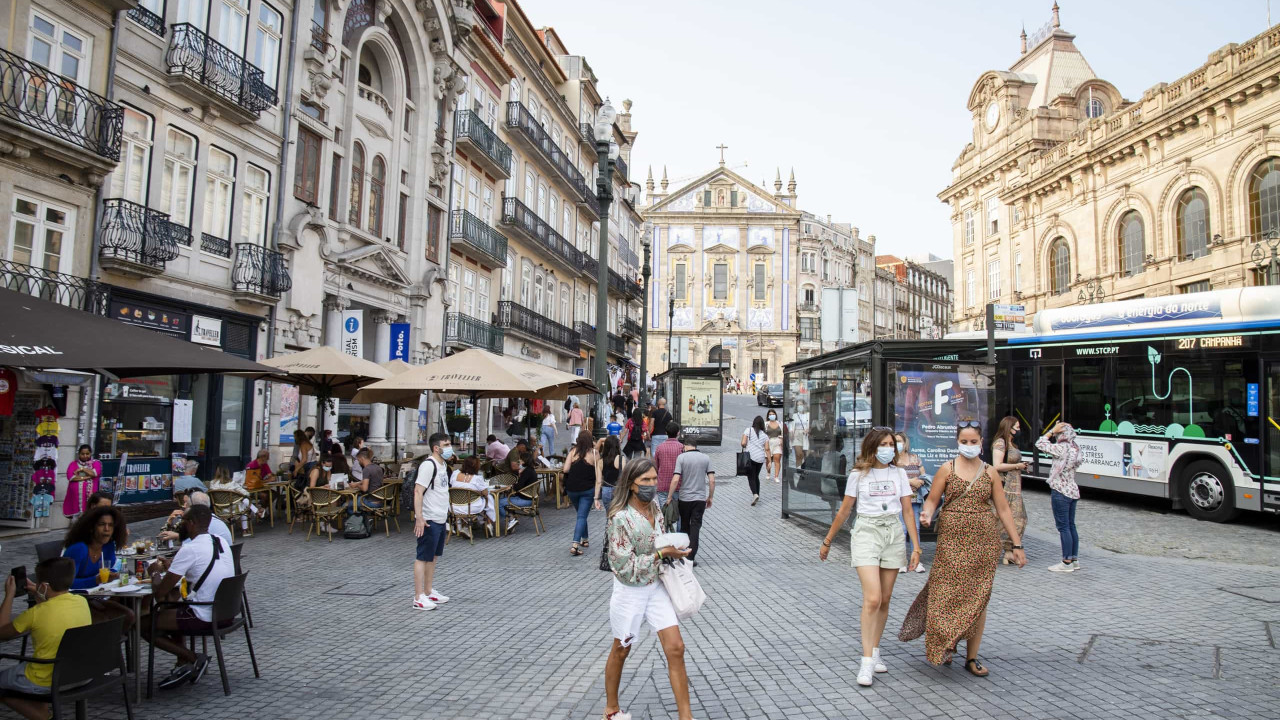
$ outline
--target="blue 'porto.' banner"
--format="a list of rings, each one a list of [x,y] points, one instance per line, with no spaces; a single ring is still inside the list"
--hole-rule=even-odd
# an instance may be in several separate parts
[[[390,326],[390,355],[386,360],[393,360],[398,359],[409,363],[410,323],[392,323]]]

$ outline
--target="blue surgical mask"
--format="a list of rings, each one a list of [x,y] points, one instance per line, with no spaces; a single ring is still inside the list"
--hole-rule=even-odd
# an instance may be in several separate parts
[[[447,460],[451,458],[455,455],[452,447],[448,446],[441,450],[441,457]]]
[[[904,451],[904,443],[900,442],[896,443],[896,450],[900,453]]]
[[[977,458],[981,451],[981,446],[977,445],[959,444],[958,447],[959,453],[963,456],[969,459]]]
[[[895,457],[895,452],[894,448],[886,447],[879,447],[876,452],[876,457],[879,462],[886,464],[892,462]]]

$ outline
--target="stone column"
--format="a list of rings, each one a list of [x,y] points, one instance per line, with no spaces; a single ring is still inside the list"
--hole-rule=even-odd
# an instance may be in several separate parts
[[[395,315],[389,312],[379,311],[373,314],[373,320],[375,324],[375,353],[374,362],[383,363],[389,359],[391,338],[390,333],[390,324],[395,321]],[[370,405],[370,425],[368,443],[379,446],[389,445],[390,441],[388,434],[388,405],[376,403]]]
[[[333,296],[327,296],[322,304],[325,311],[324,344],[341,352],[342,348],[342,312],[350,307],[350,302],[344,298]],[[317,449],[322,436],[321,423],[324,428],[333,430],[336,438],[338,421],[339,405],[339,400],[331,400],[331,410],[320,423],[324,410],[318,403],[316,408],[317,424]]]

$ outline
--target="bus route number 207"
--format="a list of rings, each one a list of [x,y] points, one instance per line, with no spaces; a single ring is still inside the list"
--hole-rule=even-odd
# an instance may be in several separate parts
[[[1234,336],[1221,336],[1177,339],[1177,350],[1208,349],[1227,349],[1244,347],[1244,339],[1241,335]]]

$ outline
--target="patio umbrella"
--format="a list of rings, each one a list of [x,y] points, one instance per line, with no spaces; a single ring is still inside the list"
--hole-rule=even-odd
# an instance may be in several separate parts
[[[0,366],[34,369],[88,370],[115,377],[134,376],[231,372],[256,373],[282,380],[285,373],[280,370],[207,347],[8,289],[0,289],[0,316],[6,319],[0,329]]]
[[[298,385],[300,393],[317,397],[322,405],[319,434],[323,438],[325,417],[330,399],[350,400],[357,392],[361,385],[392,377],[392,373],[376,363],[343,353],[335,348],[324,346],[300,352],[287,354],[264,360],[263,364],[280,371],[288,371],[288,378],[282,382]]]
[[[415,367],[402,360],[397,358],[386,362],[380,363],[381,367],[391,372],[393,376],[398,375],[410,370]],[[393,456],[396,462],[399,463],[398,442],[399,411],[402,406],[392,404],[396,409],[395,419],[393,423]]]
[[[359,402],[380,402],[394,404],[407,404],[414,401],[425,390],[448,394],[471,396],[475,416],[475,402],[481,398],[528,398],[559,399],[573,394],[598,392],[588,379],[529,362],[495,354],[479,349],[470,349],[413,369],[391,378],[366,386],[353,398]],[[473,444],[479,435],[477,425],[473,418]]]

